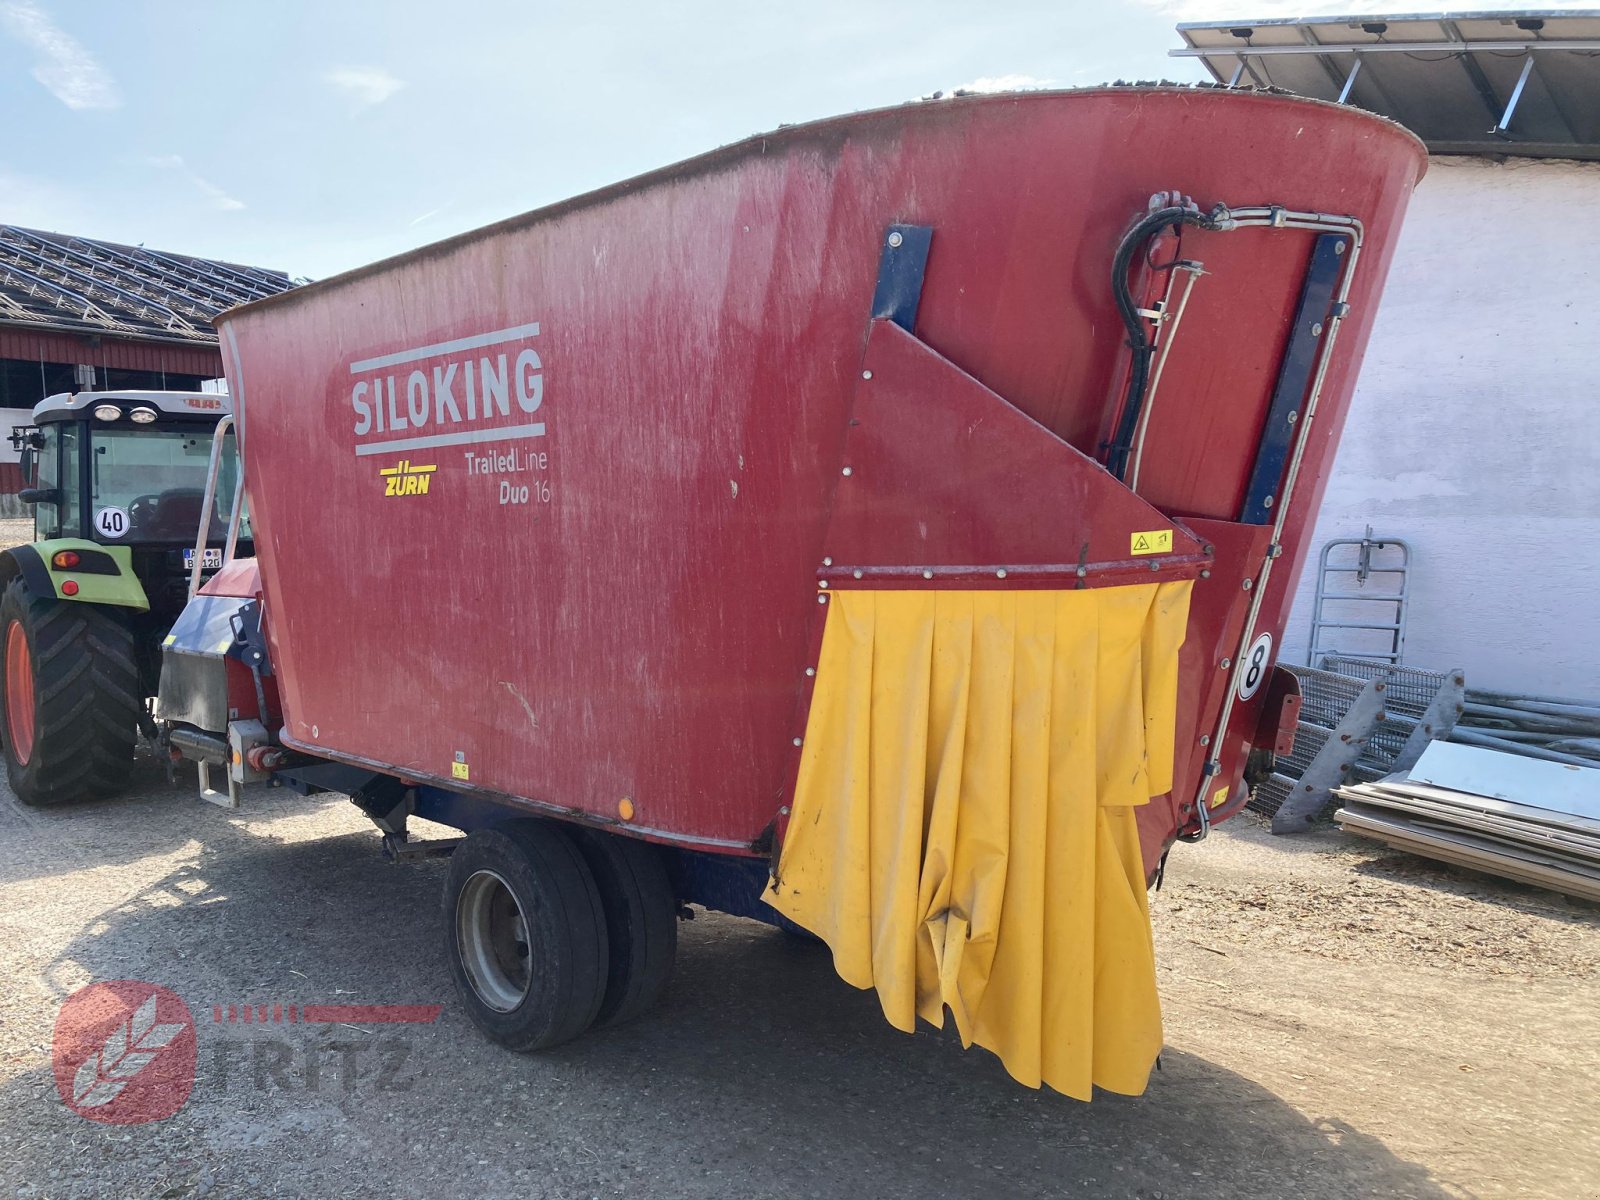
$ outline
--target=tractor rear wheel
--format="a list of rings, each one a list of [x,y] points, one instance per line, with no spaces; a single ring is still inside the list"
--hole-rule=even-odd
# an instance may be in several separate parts
[[[13,579],[0,599],[0,674],[5,717],[0,722],[8,776],[13,791],[23,803],[36,806],[107,796],[126,784],[133,758],[141,703],[135,641],[131,630],[112,613],[100,607],[36,596],[19,576]]]

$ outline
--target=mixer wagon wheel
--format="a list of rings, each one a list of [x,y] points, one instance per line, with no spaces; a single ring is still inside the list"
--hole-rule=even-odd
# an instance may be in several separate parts
[[[34,595],[20,576],[11,581],[0,600],[0,695],[4,702],[3,734],[7,772],[14,793],[23,803],[36,806],[109,795],[125,785],[133,758],[142,700],[133,632],[106,608]]]
[[[571,837],[554,824],[542,821],[517,821],[472,833],[451,855],[444,905],[446,938],[452,973],[472,1020],[493,1040],[518,1052],[544,1049],[572,1039],[592,1025],[604,1000],[608,973],[608,940],[604,911],[592,872]]]
[[[572,833],[595,878],[606,918],[609,943],[609,962],[606,992],[595,1025],[606,1026],[628,1022],[652,1008],[663,994],[673,969],[677,942],[677,900],[658,849],[634,838],[592,830],[575,829]]]

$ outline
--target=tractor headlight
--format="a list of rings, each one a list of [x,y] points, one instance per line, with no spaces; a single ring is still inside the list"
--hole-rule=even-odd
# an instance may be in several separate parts
[[[96,418],[105,421],[111,421],[121,418],[122,410],[117,405],[103,404],[95,407],[93,411]]]
[[[140,424],[147,424],[155,422],[159,416],[154,409],[144,407],[133,409],[129,415],[132,422]]]

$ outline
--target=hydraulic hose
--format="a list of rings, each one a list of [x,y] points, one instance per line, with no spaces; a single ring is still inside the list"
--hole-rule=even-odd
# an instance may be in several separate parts
[[[1132,359],[1127,389],[1115,432],[1108,448],[1107,467],[1116,478],[1124,480],[1148,385],[1151,360],[1155,347],[1143,325],[1128,282],[1128,274],[1135,255],[1150,239],[1168,226],[1192,225],[1203,229],[1217,229],[1222,224],[1216,216],[1202,213],[1191,207],[1169,206],[1151,212],[1135,224],[1121,240],[1114,255],[1111,274],[1114,300],[1127,333]]]

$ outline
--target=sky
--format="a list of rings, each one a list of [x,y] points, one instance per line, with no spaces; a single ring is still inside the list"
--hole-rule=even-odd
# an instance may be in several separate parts
[[[943,89],[1089,85],[1119,78],[1195,80],[1207,77],[1195,61],[1168,58],[1176,20],[1294,15],[1330,9],[1287,0],[810,0],[805,6],[742,0],[558,3],[535,0],[227,0],[0,0],[0,221],[279,269],[317,279],[661,166],[775,126],[906,101]]]

